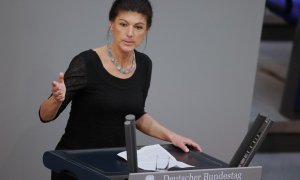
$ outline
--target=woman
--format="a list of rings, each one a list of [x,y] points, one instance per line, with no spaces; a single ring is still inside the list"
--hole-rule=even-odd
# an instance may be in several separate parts
[[[153,137],[170,142],[184,151],[189,152],[188,146],[200,151],[200,146],[192,140],[171,131],[160,124],[144,110],[145,102],[150,84],[152,65],[150,58],[144,54],[135,50],[143,41],[147,34],[152,22],[152,8],[149,0],[115,0],[109,13],[109,30],[113,36],[112,42],[101,47],[85,51],[74,57],[65,74],[60,73],[58,79],[52,83],[52,93],[50,97],[41,104],[39,114],[42,122],[48,122],[54,120],[65,108],[72,101],[70,116],[64,134],[55,149],[78,149],[116,147],[125,146],[124,129],[123,125],[126,114],[134,114],[136,118],[136,127],[142,132]],[[53,173],[51,179],[68,179],[64,175]]]

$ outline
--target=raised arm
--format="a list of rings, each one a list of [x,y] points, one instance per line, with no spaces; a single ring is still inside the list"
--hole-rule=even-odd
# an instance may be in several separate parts
[[[43,101],[43,102],[40,107],[40,115],[41,121],[46,122],[51,121],[56,115],[63,101],[65,100],[66,88],[64,81],[64,74],[61,72],[59,75],[58,79],[52,82],[52,94],[47,100]]]
[[[200,145],[193,141],[193,140],[178,134],[168,129],[162,125],[153,118],[148,114],[146,113],[140,118],[136,121],[136,127],[142,132],[150,136],[166,141],[170,142],[184,151],[184,152],[188,152],[189,150],[188,146],[189,146],[199,151],[202,151]]]

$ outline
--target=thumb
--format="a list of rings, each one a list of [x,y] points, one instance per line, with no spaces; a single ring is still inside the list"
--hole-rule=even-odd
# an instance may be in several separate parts
[[[60,83],[64,83],[64,73],[60,72],[59,74],[58,81]]]

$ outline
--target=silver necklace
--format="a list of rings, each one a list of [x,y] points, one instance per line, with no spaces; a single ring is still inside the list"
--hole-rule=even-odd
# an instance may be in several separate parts
[[[134,71],[136,67],[136,63],[134,50],[133,53],[132,64],[130,68],[127,70],[120,65],[118,61],[114,58],[112,54],[111,49],[107,43],[107,48],[108,54],[110,58],[110,59],[115,66],[118,70],[120,73],[124,74],[128,74]]]

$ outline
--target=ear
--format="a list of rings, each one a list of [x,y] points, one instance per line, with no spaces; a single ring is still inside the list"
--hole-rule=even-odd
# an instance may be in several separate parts
[[[111,21],[109,21],[109,31],[113,31],[113,25]]]

